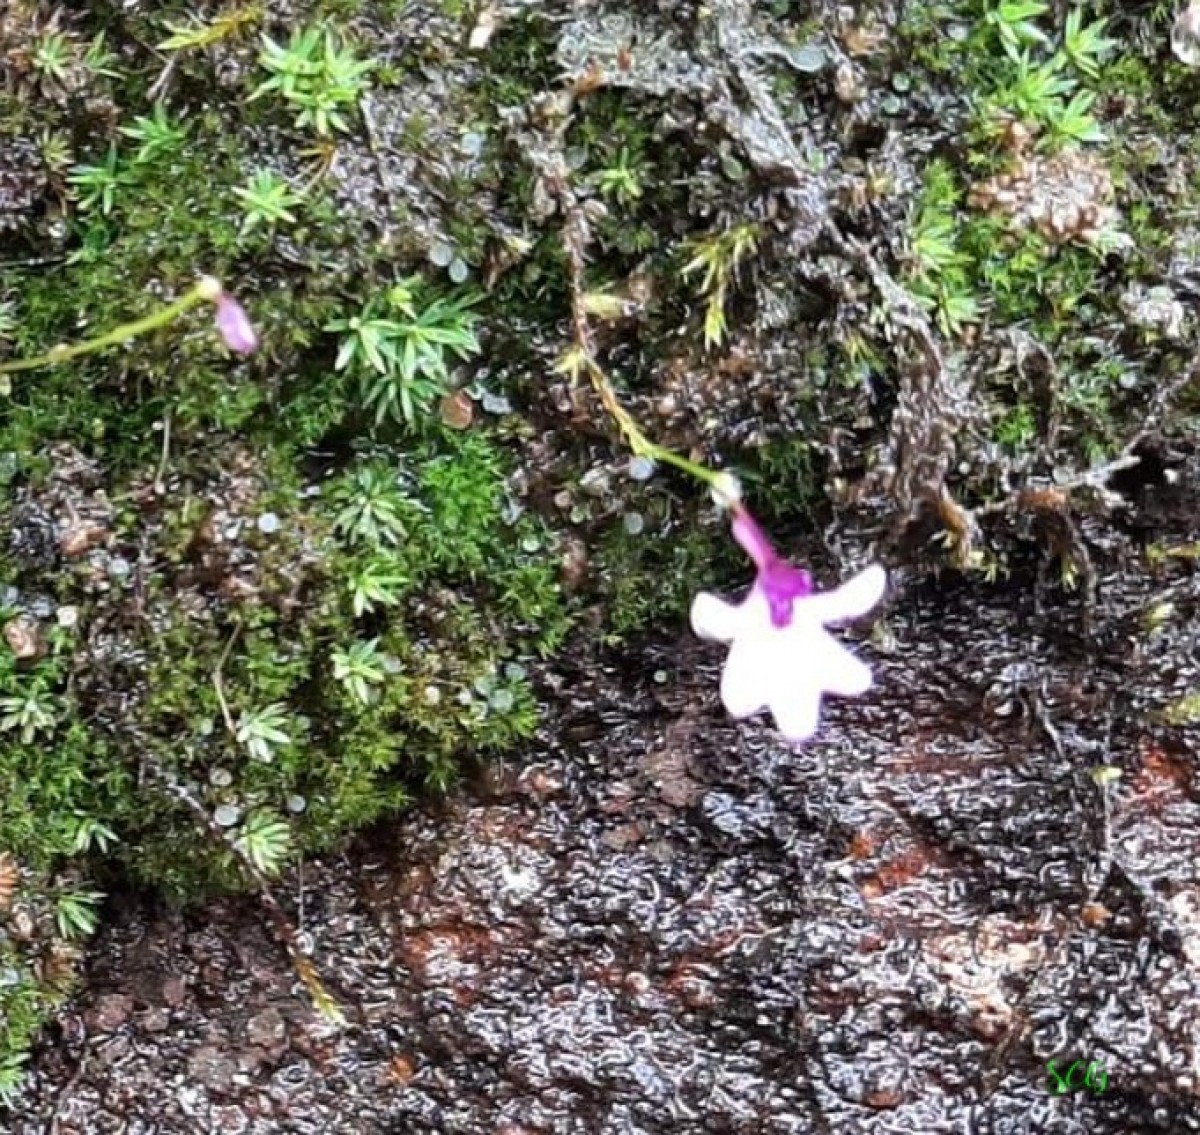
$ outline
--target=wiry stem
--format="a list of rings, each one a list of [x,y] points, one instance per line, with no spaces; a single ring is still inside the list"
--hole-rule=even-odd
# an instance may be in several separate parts
[[[620,401],[608,377],[596,359],[591,331],[585,307],[584,265],[588,231],[583,211],[565,189],[563,193],[566,218],[563,234],[563,245],[567,255],[572,314],[572,324],[575,347],[572,369],[584,371],[602,406],[617,425],[626,443],[634,454],[658,462],[671,465],[715,488],[720,488],[729,476],[708,468],[650,440]]]
[[[58,344],[42,354],[31,358],[21,358],[0,363],[0,375],[60,364],[76,358],[97,352],[107,347],[120,344],[166,325],[191,308],[203,302],[211,302],[216,298],[212,293],[212,280],[203,278],[182,296],[154,313],[119,325],[100,335],[74,344]]]

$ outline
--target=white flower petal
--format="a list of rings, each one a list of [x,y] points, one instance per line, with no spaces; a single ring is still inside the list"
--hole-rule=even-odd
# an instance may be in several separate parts
[[[809,673],[811,681],[824,691],[846,697],[859,696],[872,687],[872,674],[870,668],[843,645],[822,629],[810,635],[806,640],[805,666]]]
[[[824,624],[840,623],[861,617],[875,607],[881,599],[886,588],[887,578],[884,569],[877,565],[873,565],[860,572],[838,588],[827,592],[816,593],[796,603],[794,609],[796,613]]]
[[[778,730],[787,741],[794,742],[805,741],[812,737],[818,727],[821,697],[819,689],[797,681],[787,689],[778,691],[769,704]]]
[[[762,633],[741,636],[733,642],[722,674],[720,690],[722,700],[728,712],[735,718],[746,717],[765,707],[771,686],[775,652],[768,637]]]
[[[690,613],[691,624],[696,634],[702,638],[724,642],[731,642],[742,627],[744,622],[742,608],[738,605],[728,603],[714,594],[701,592],[694,598]]]

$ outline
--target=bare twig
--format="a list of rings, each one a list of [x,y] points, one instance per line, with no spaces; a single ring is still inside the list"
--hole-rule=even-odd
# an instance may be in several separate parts
[[[230,735],[236,737],[237,730],[232,718],[225,695],[223,683],[223,669],[241,629],[241,623],[237,622],[210,677],[215,690],[226,727]]]
[[[161,497],[165,492],[165,474],[169,459],[172,421],[171,412],[169,407],[163,417],[163,432],[159,464],[156,470],[153,486],[154,492]]]

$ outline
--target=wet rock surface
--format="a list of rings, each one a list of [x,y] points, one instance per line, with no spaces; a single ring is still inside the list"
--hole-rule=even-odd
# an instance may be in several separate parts
[[[470,427],[474,406],[525,438],[517,509],[554,505],[567,529],[563,576],[630,577],[587,543],[615,518],[648,546],[677,546],[694,518],[667,505],[669,482],[631,494],[601,415],[548,375],[563,356],[570,291],[597,288],[596,345],[634,412],[678,449],[724,462],[763,452],[755,494],[776,520],[815,506],[841,572],[874,551],[908,565],[869,644],[880,687],[864,702],[833,707],[818,743],[797,752],[724,718],[714,696],[718,656],[672,633],[615,657],[581,648],[539,675],[546,708],[539,742],[440,805],[411,813],[345,857],[307,865],[278,888],[351,1021],[340,1031],[316,1017],[257,902],[219,902],[183,915],[127,898],[111,901],[82,995],[56,1022],[7,1130],[29,1132],[1118,1132],[1200,1130],[1196,730],[1200,717],[1194,329],[1195,163],[1179,77],[1158,85],[1151,13],[1117,9],[1107,30],[1125,42],[1068,75],[1030,32],[1021,59],[935,5],[754,5],[745,0],[479,4],[472,27],[431,2],[346,11],[345,42],[385,64],[355,104],[356,126],[322,157],[288,130],[292,109],[256,98],[259,34],[307,21],[313,6],[288,1],[261,27],[177,56],[153,83],[173,121],[204,105],[206,195],[134,156],[90,206],[64,188],[150,110],[147,86],[171,23],[130,2],[112,27],[23,2],[0,15],[0,43],[29,111],[0,161],[0,231],[31,242],[10,265],[64,264],[63,311],[27,275],[6,277],[0,307],[36,315],[19,349],[141,310],[143,283],[192,277],[197,246],[221,253],[277,356],[245,384],[186,355],[123,354],[94,406],[45,377],[12,403],[41,409],[5,436],[4,484],[50,431],[94,442],[54,446],[45,483],[23,468],[12,494],[5,640],[22,668],[45,662],[57,629],[85,632],[63,693],[81,702],[72,724],[118,734],[113,752],[81,728],[39,739],[3,791],[49,766],[80,782],[127,762],[142,789],[152,751],[130,723],[174,749],[195,730],[198,783],[233,788],[220,732],[190,713],[234,644],[221,615],[316,610],[329,525],[304,489],[275,492],[277,466],[239,434],[248,418],[211,392],[263,386],[285,425],[322,447],[322,477],[344,458],[353,419],[306,387],[330,317],[378,300],[399,266],[492,292],[508,332],[492,327],[486,363],[436,404],[445,425]],[[227,199],[263,163],[336,202],[335,225],[314,208],[264,256],[253,225],[195,206]],[[1046,126],[1011,116],[1005,74],[1018,61],[1069,85],[1077,135],[1111,135],[1106,149],[1042,153]],[[118,823],[125,867],[170,888],[195,861],[172,802],[154,845],[139,822]],[[76,272],[79,227],[131,227],[113,274]],[[18,896],[12,931],[38,984],[75,961],[60,945],[26,950],[39,922]],[[452,705],[432,682],[394,718],[407,737]],[[442,578],[416,605],[423,635],[458,607]],[[307,712],[315,680],[244,690],[260,708],[285,696]],[[105,429],[151,439],[127,446],[131,481],[111,474]],[[340,768],[337,717],[311,749],[314,772]],[[252,783],[211,801],[218,827],[238,824]],[[434,637],[426,654],[453,660],[437,680],[458,683],[459,639]],[[288,641],[341,642],[349,624],[304,624]],[[935,532],[973,579],[938,574]],[[21,869],[0,853],[0,908],[9,904]],[[178,706],[158,689],[192,660]],[[178,419],[158,414],[156,380],[178,401]],[[48,146],[65,128],[103,144]],[[111,34],[116,74],[104,67],[97,33]],[[356,793],[380,801],[400,773]],[[449,523],[427,546],[452,546],[461,534]],[[579,261],[569,288],[557,247]],[[0,990],[21,980],[5,955]]]
[[[221,903],[185,916],[136,905],[114,912],[80,999],[39,1054],[31,1092],[9,1126],[14,1135],[159,1131],[492,1133],[843,1132],[1111,1133],[1200,1131],[1200,910],[1195,730],[1164,710],[1196,682],[1200,579],[1185,559],[1142,573],[1098,571],[1097,609],[1082,594],[1037,588],[1030,577],[1000,585],[896,580],[889,608],[862,649],[878,668],[878,688],[862,702],[832,704],[819,742],[792,752],[761,726],[730,723],[715,700],[717,655],[680,639],[545,673],[546,727],[527,764],[495,767],[446,802],[406,817],[349,856],[308,866],[280,889],[352,1020],[340,1033],[314,1015],[253,902]],[[1194,501],[1184,492],[1172,508],[1187,526]]]

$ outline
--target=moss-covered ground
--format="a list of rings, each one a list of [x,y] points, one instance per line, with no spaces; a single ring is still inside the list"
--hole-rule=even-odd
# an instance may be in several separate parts
[[[1145,479],[1168,476],[1196,435],[1195,324],[1187,306],[1200,256],[1195,72],[1170,56],[1170,6],[978,1],[906,5],[615,3],[585,15],[572,6],[414,2],[60,4],[13,0],[0,15],[0,360],[37,354],[147,313],[212,273],[248,307],[263,345],[244,361],[225,353],[201,309],[148,336],[68,364],[12,375],[0,412],[5,541],[0,553],[0,976],[0,1096],[13,1085],[38,1022],[67,988],[105,893],[134,881],[183,900],[268,877],[292,858],[332,846],[452,778],[467,761],[526,745],[538,724],[536,661],[597,637],[617,642],[655,622],[681,622],[693,587],[737,565],[700,491],[662,472],[641,481],[592,393],[560,363],[586,314],[598,359],[651,435],[696,458],[739,466],[755,505],[785,533],[821,531],[832,563],[865,553],[996,575],[1033,553],[1057,585],[1087,583],[1114,545],[1113,505]],[[1195,559],[1156,549],[1172,571],[1194,571]],[[572,276],[572,238],[586,268]]]

